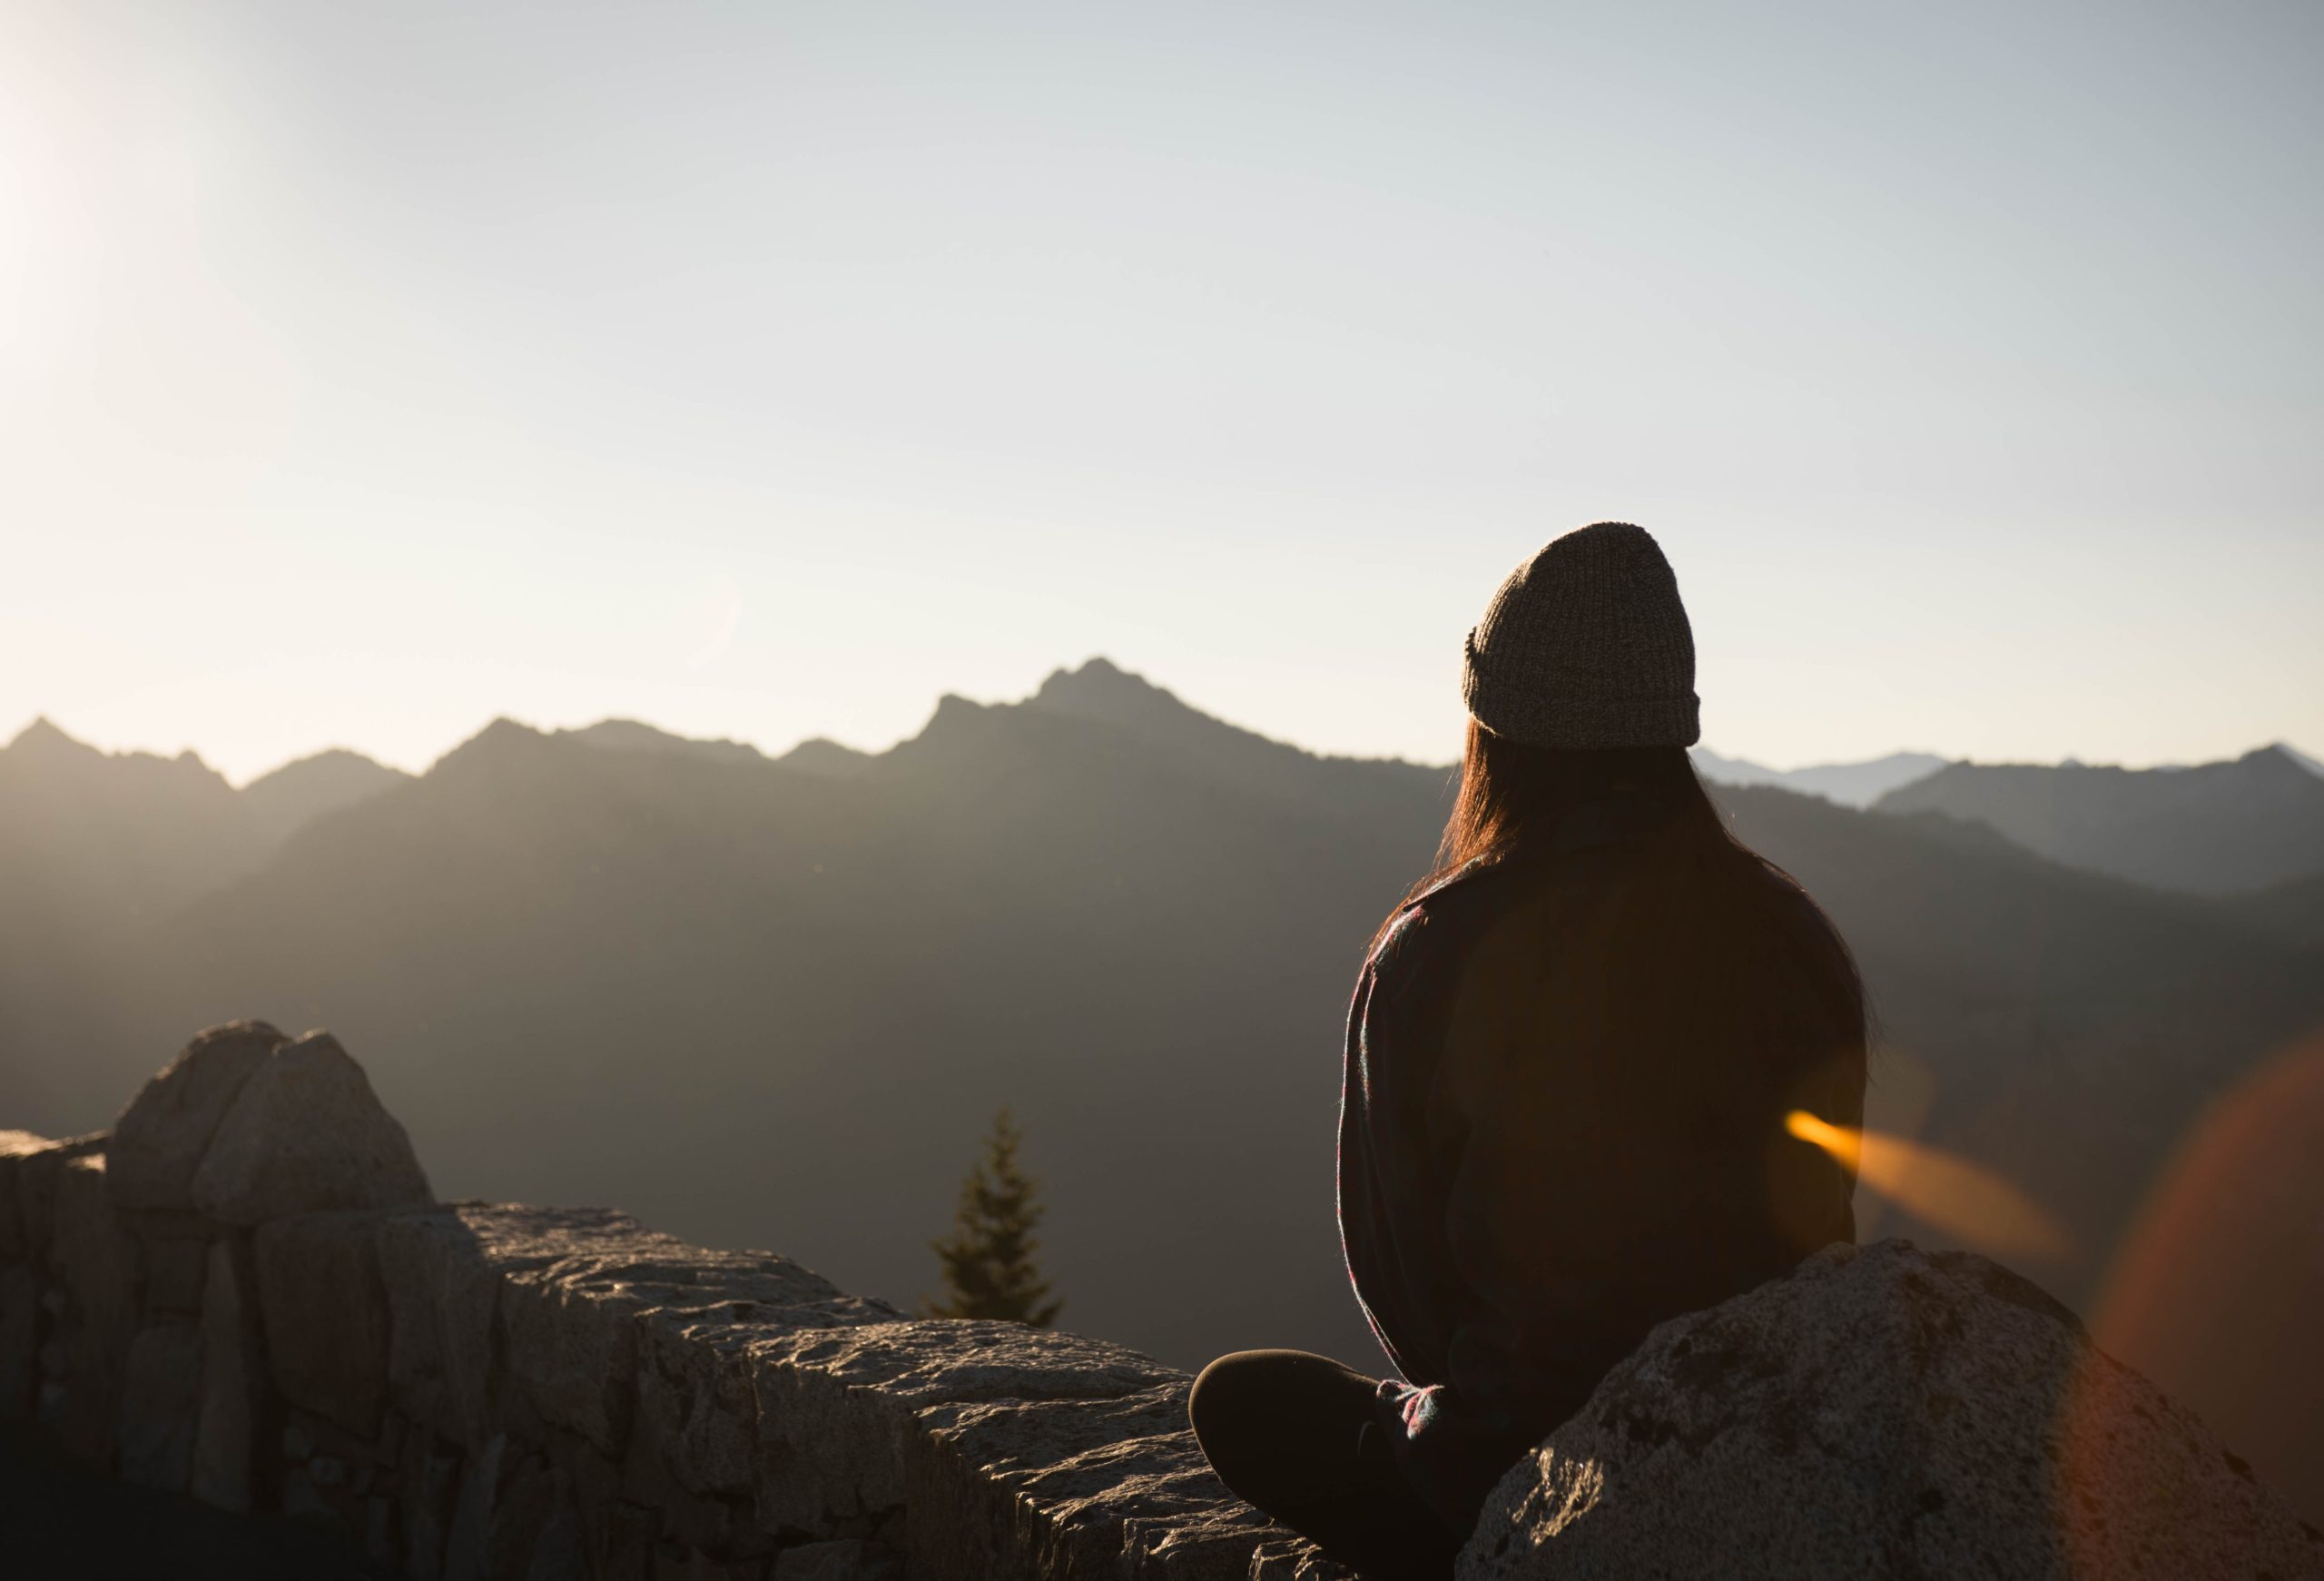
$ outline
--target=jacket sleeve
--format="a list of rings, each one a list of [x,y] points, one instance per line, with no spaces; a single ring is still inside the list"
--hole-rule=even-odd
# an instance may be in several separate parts
[[[1409,1481],[1446,1519],[1465,1530],[1500,1474],[1574,1410],[1659,1319],[1713,1303],[1834,1239],[1853,1239],[1849,1177],[1828,1154],[1787,1135],[1757,1055],[1787,1050],[1798,1080],[1788,1099],[1843,1125],[1861,1124],[1863,1052],[1861,1002],[1833,995],[1838,970],[1817,954],[1828,934],[1795,929],[1765,964],[1791,979],[1770,1010],[1728,1026],[1738,1011],[1690,1001],[1681,982],[1664,1003],[1623,1003],[1590,947],[1591,892],[1574,888],[1556,906],[1514,911],[1476,940],[1453,990],[1427,1100],[1427,1131],[1446,1188],[1443,1235],[1462,1298],[1449,1329],[1443,1380],[1427,1388],[1384,1386],[1379,1404]],[[1710,1027],[1736,1037],[1735,1062],[1725,1069],[1689,1070],[1683,1056]]]
[[[1654,1184],[1601,1140],[1639,1135],[1640,1118],[1625,1113],[1622,1083],[1602,1080],[1606,1052],[1590,1046],[1604,1019],[1587,983],[1558,968],[1528,927],[1492,929],[1475,946],[1453,995],[1428,1107],[1431,1139],[1450,1183],[1443,1231],[1465,1297],[1447,1346],[1447,1380],[1424,1388],[1384,1382],[1378,1403],[1408,1480],[1444,1520],[1465,1531],[1494,1483],[1628,1349],[1628,1336],[1608,1332],[1610,1257],[1637,1246],[1621,1230]]]

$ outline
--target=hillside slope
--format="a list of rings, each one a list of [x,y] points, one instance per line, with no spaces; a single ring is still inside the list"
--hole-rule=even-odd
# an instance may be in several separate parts
[[[1689,752],[1699,772],[1708,781],[1728,786],[1771,786],[1824,797],[1839,805],[1860,808],[1869,805],[1889,792],[1925,777],[1945,765],[1947,760],[1933,754],[1906,751],[1859,762],[1816,765],[1787,770],[1772,769],[1750,760],[1727,757],[1699,746]]]
[[[1953,764],[1880,798],[1876,809],[1891,813],[1935,812],[1985,824],[2023,846],[2056,862],[2161,888],[2211,895],[2248,891],[2324,871],[2324,782],[2280,748],[2269,746],[2235,760],[2181,768],[2135,770],[2068,763],[2061,766]]]
[[[1189,1362],[1236,1346],[1283,1343],[1374,1359],[1341,1272],[1331,1184],[1340,1035],[1364,940],[1432,853],[1447,802],[1444,769],[1321,758],[1215,721],[1113,667],[1083,666],[1014,706],[945,698],[919,736],[833,773],[747,754],[621,750],[499,721],[413,781],[310,825],[261,870],[197,899],[30,995],[0,1063],[12,1122],[59,1133],[104,1123],[107,1106],[196,1026],[240,1014],[336,1029],[365,1059],[443,1191],[499,1199],[612,1202],[704,1242],[781,1247],[854,1288],[911,1302],[932,1280],[930,1250],[994,1107],[1013,1105],[1052,1204],[1045,1257],[1073,1325]],[[2006,1172],[2066,1217],[2077,1255],[2036,1273],[2077,1299],[2189,1117],[2290,1033],[2324,1017],[2324,956],[2212,906],[2062,869],[1971,825],[1857,812],[1775,789],[1725,791],[1741,833],[1809,884],[1857,948],[1897,1055],[1877,1064],[1875,1110]]]

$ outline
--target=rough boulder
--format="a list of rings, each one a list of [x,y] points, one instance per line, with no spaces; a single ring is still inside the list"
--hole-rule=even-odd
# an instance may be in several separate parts
[[[2324,1576],[2324,1535],[2302,1524],[2191,1415],[2094,1347],[2072,1312],[2016,1274],[1967,1252],[1927,1252],[1894,1241],[1827,1249],[1788,1279],[1658,1328],[1640,1350],[1610,1373],[1583,1409],[1519,1463],[1496,1488],[1459,1564],[1461,1581],[1545,1581],[1588,1577],[2004,1577],[2277,1578]]]
[[[362,1070],[328,1033],[316,1032],[278,1048],[249,1072],[209,1141],[190,1182],[192,1205],[206,1218],[224,1224],[251,1226],[290,1214],[332,1210],[379,1210],[428,1202],[433,1196],[404,1129],[381,1105]]]
[[[107,1150],[111,1191],[117,1205],[134,1209],[184,1210],[192,1207],[192,1180],[222,1121],[249,1080],[289,1039],[262,1021],[241,1021],[212,1028],[198,1034],[170,1065],[146,1082],[119,1119]]]

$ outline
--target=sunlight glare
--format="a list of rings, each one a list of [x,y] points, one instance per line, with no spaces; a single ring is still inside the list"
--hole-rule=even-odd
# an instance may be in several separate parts
[[[2017,1188],[1986,1170],[1936,1149],[1887,1132],[1836,1126],[1804,1110],[1793,1110],[1786,1118],[1789,1133],[1817,1145],[1856,1171],[1860,1181],[1896,1205],[1965,1245],[1991,1254],[2048,1260],[2063,1258],[2070,1250],[2069,1239],[2056,1220]]]

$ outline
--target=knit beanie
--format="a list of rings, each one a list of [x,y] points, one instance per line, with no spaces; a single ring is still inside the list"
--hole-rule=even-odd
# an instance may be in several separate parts
[[[1554,539],[1506,578],[1467,638],[1462,694],[1470,715],[1496,736],[1547,747],[1598,749],[1656,746],[1688,746],[1699,738],[1691,630],[1671,568],[1650,534],[1630,523],[1600,521]]]

